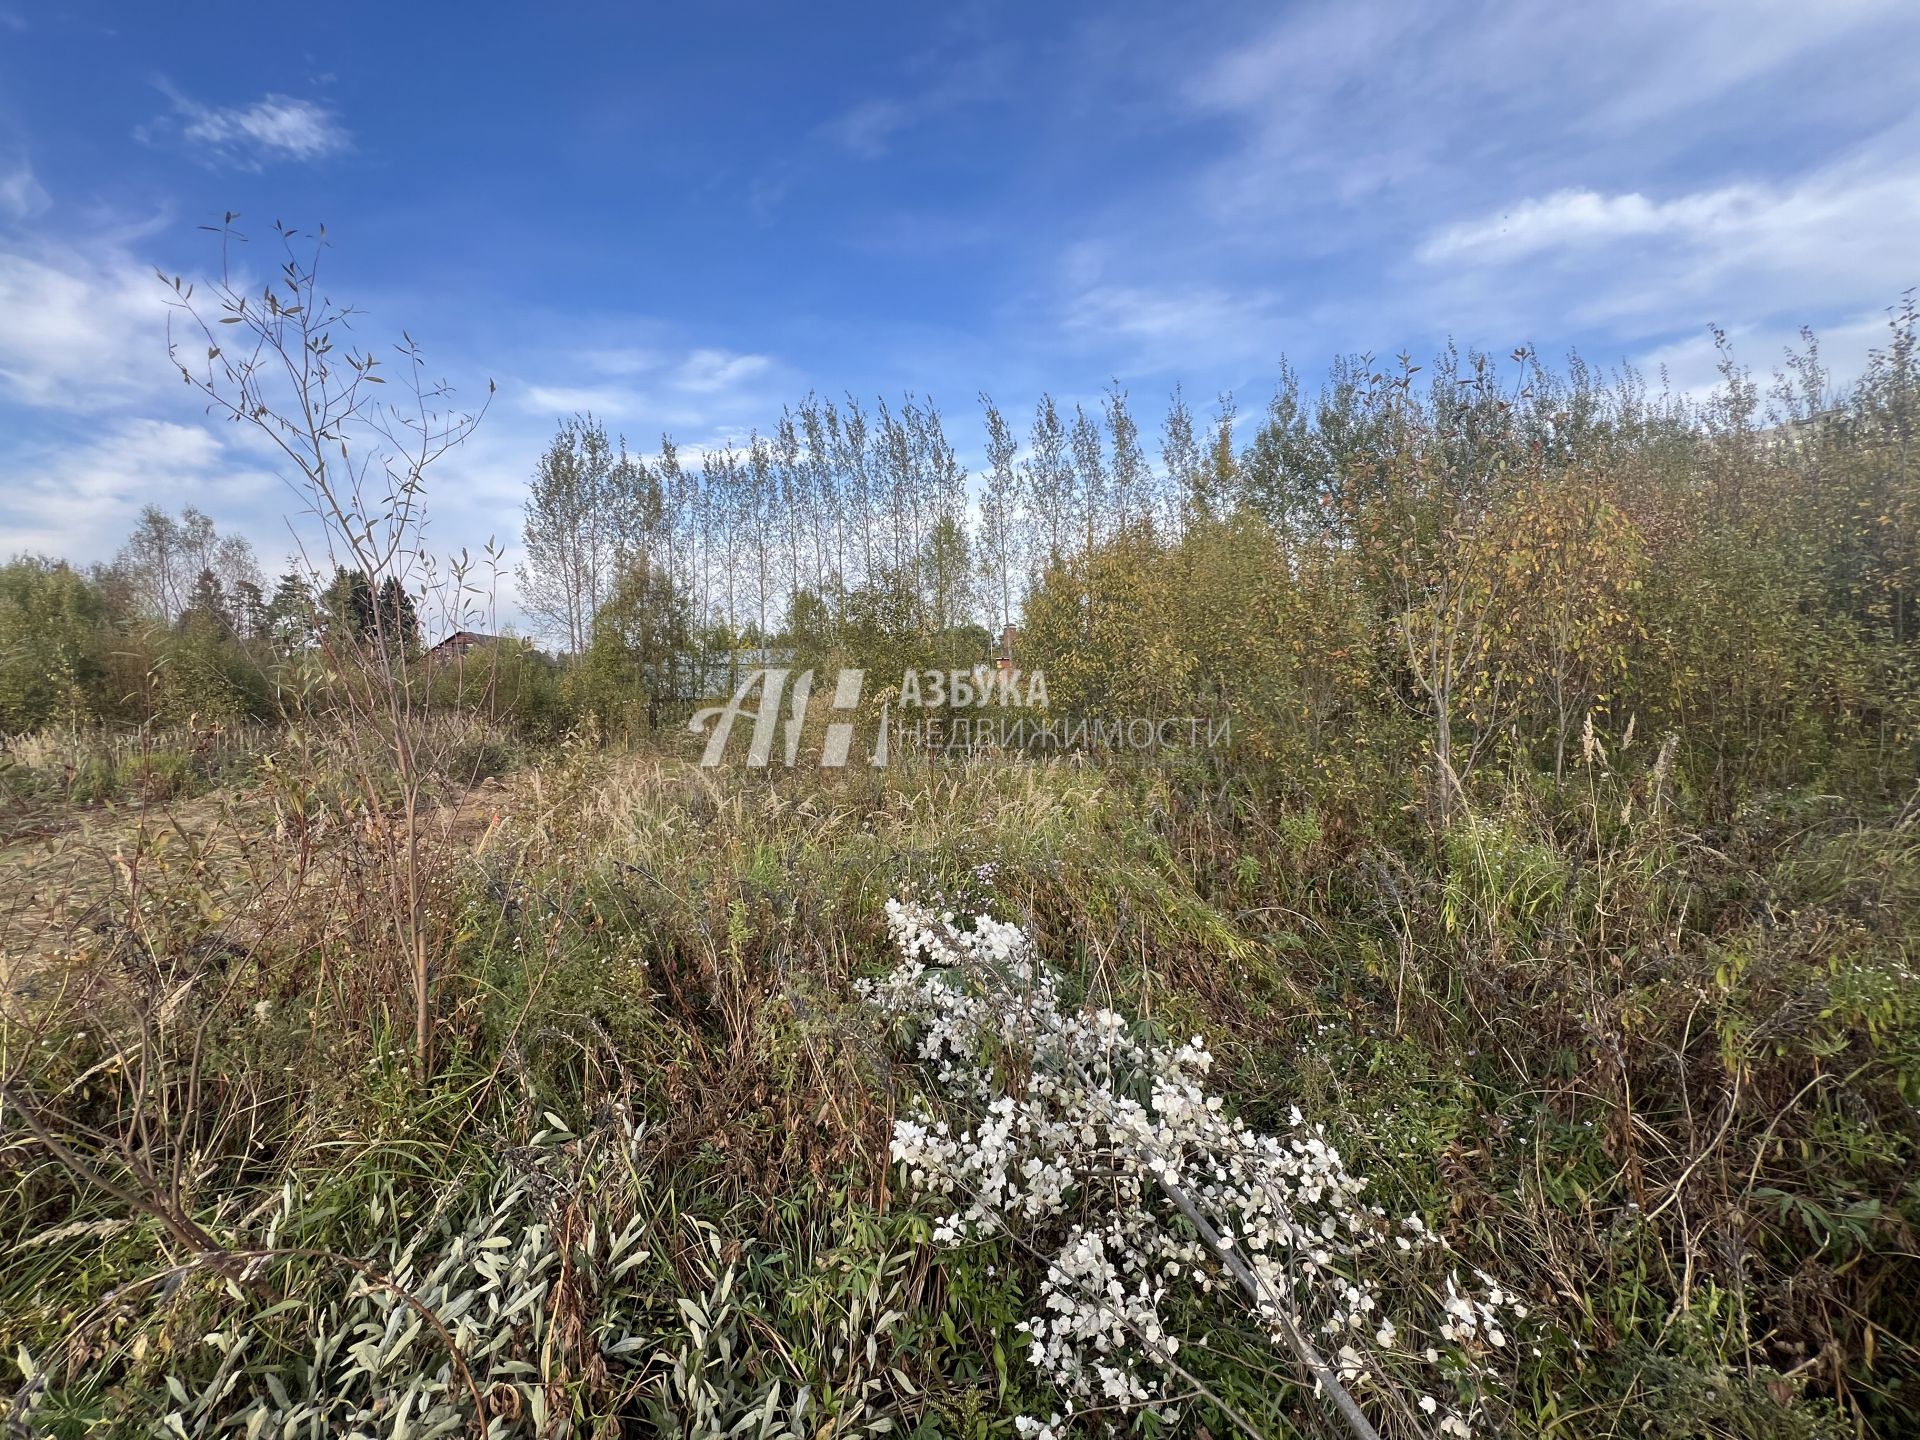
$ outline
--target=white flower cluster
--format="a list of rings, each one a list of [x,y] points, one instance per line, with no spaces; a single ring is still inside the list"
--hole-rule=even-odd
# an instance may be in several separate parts
[[[1037,1314],[1025,1322],[1031,1360],[1074,1405],[1133,1406],[1165,1415],[1183,1341],[1167,1328],[1169,1296],[1240,1297],[1247,1316],[1278,1345],[1300,1357],[1316,1388],[1338,1390],[1361,1428],[1354,1392],[1433,1418],[1444,1434],[1468,1436],[1484,1409],[1485,1355],[1507,1343],[1500,1316],[1523,1317],[1526,1311],[1476,1271],[1486,1293],[1470,1296],[1449,1276],[1439,1332],[1449,1351],[1411,1348],[1385,1310],[1374,1272],[1403,1254],[1441,1246],[1417,1215],[1393,1223],[1381,1207],[1362,1202],[1366,1181],[1350,1173],[1323,1130],[1294,1109],[1286,1136],[1256,1133],[1204,1089],[1212,1058],[1199,1037],[1177,1046],[1138,1041],[1124,1018],[1111,1010],[1070,1011],[1023,930],[985,914],[963,918],[913,902],[889,901],[886,914],[900,964],[887,978],[858,985],[865,1000],[908,1028],[936,1089],[974,1118],[957,1128],[925,1106],[895,1121],[892,1152],[912,1187],[952,1205],[933,1231],[943,1245],[1009,1232],[1048,1262]],[[1425,1370],[1455,1395],[1451,1405],[1388,1382],[1389,1369],[1402,1375]],[[1021,1433],[1050,1440],[1063,1420],[1022,1418]]]

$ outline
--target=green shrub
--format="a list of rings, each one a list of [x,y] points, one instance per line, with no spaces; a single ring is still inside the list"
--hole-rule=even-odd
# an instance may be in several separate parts
[[[114,788],[141,802],[157,802],[176,798],[187,790],[194,777],[190,758],[181,752],[156,750],[128,756],[120,761],[114,772]]]
[[[99,803],[114,799],[121,791],[120,768],[108,760],[95,756],[88,756],[81,760],[74,771],[69,791],[70,799],[82,804]]]

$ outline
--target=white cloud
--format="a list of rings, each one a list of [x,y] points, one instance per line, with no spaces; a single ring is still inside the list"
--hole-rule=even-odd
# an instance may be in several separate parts
[[[1209,285],[1172,289],[1123,284],[1097,284],[1082,291],[1070,301],[1065,319],[1068,329],[1102,337],[1116,337],[1150,344],[1203,348],[1259,323],[1259,317],[1270,309],[1272,300],[1266,293],[1240,293]]]
[[[1794,0],[1713,0],[1681,6],[1610,7],[1602,14],[1545,0],[1496,0],[1441,8],[1400,5],[1389,0],[1323,2],[1286,8],[1283,19],[1241,36],[1189,66],[1181,94],[1189,113],[1230,123],[1224,157],[1205,173],[1204,191],[1218,217],[1245,220],[1296,212],[1306,194],[1336,202],[1368,201],[1363,220],[1376,225],[1398,209],[1418,212],[1428,186],[1451,188],[1560,172],[1569,162],[1656,165],[1710,141],[1751,142],[1758,121],[1779,121],[1778,91],[1791,84],[1793,114],[1807,128],[1839,114],[1866,125],[1892,123],[1910,112],[1910,54],[1920,35],[1920,13],[1898,0],[1843,0],[1811,7]]]
[[[1911,239],[1920,225],[1920,127],[1908,60],[1920,38],[1920,9],[1890,0],[1846,0],[1813,8],[1783,0],[1726,0],[1593,12],[1534,0],[1470,0],[1442,11],[1375,0],[1306,0],[1199,43],[1175,20],[1138,22],[1107,83],[1159,92],[1162,124],[1212,158],[1101,215],[1100,246],[1112,259],[1094,281],[1066,272],[1057,284],[1071,333],[1170,337],[1171,366],[1226,367],[1253,348],[1243,336],[1264,330],[1267,354],[1386,350],[1447,335],[1497,350],[1529,340],[1553,349],[1574,340],[1623,358],[1718,320],[1790,334],[1799,322],[1838,324],[1920,282]]]
[[[1778,198],[1752,186],[1734,186],[1655,202],[1636,192],[1607,196],[1591,190],[1561,190],[1543,198],[1524,200],[1502,213],[1444,226],[1419,247],[1418,258],[1431,264],[1461,259],[1473,262],[1505,261],[1539,252],[1645,236],[1670,235],[1699,239],[1751,227],[1767,210],[1779,207]]]
[[[9,549],[47,553],[83,561],[108,557],[129,529],[142,504],[196,503],[223,521],[231,519],[235,499],[257,499],[275,483],[259,471],[233,468],[231,457],[218,438],[205,427],[149,418],[120,420],[97,439],[13,457],[7,467],[10,479],[0,491],[0,529],[7,533]]]
[[[50,205],[50,197],[38,181],[29,163],[23,157],[10,162],[0,162],[0,217],[18,221],[34,219]]]
[[[278,153],[301,160],[318,158],[347,147],[347,135],[327,110],[310,102],[272,94],[248,107],[202,111],[183,131],[189,140],[212,146],[247,144],[267,154]]]
[[[1920,177],[1910,58],[1920,40],[1920,9],[1899,0],[1841,0],[1823,7],[1782,0],[1710,0],[1604,11],[1537,0],[1471,0],[1441,9],[1376,0],[1303,0],[1201,31],[1178,10],[1091,21],[1079,65],[1147,138],[1205,158],[1188,168],[1147,172],[1066,241],[1094,235],[1111,260],[1095,280],[1063,271],[1043,316],[1066,315],[1066,335],[1130,337],[1143,364],[1154,334],[1171,337],[1162,368],[1228,379],[1239,360],[1421,345],[1450,332],[1468,344],[1593,342],[1596,330],[1624,354],[1711,319],[1828,320],[1878,302],[1920,279],[1908,258]],[[1815,182],[1785,178],[1809,166],[1830,167]]]
[[[1095,356],[1108,375],[1214,376],[1257,358],[1272,359],[1283,346],[1279,335],[1284,315],[1279,293],[1254,280],[1239,284],[1201,279],[1171,280],[1162,266],[1149,276],[1124,247],[1098,240],[1071,245],[1057,262],[1059,298],[1044,313],[1045,331],[1031,343],[1049,348],[1062,340],[1079,362]],[[1040,384],[1058,387],[1058,378],[1047,378]]]
[[[1722,356],[1711,333],[1703,326],[1695,335],[1650,349],[1634,359],[1635,368],[1647,377],[1662,377],[1675,393],[1699,400],[1720,388]],[[1830,376],[1843,387],[1864,372],[1870,352],[1887,344],[1890,336],[1888,313],[1852,316],[1818,328],[1816,333],[1820,362]],[[1804,340],[1796,327],[1740,325],[1727,331],[1733,362],[1764,381],[1781,368],[1787,353],[1804,351]]]
[[[1638,192],[1607,194],[1590,189],[1564,190],[1440,227],[1417,247],[1415,255],[1429,269],[1455,272],[1460,294],[1500,295],[1504,304],[1554,299],[1563,321],[1644,331],[1660,323],[1759,320],[1797,309],[1802,320],[1889,299],[1920,280],[1910,237],[1920,229],[1920,172],[1902,143],[1882,143],[1832,166],[1780,184],[1739,183],[1657,198]]]
[[[860,158],[877,158],[886,152],[894,136],[912,123],[913,115],[906,105],[890,99],[869,99],[855,105],[820,127],[819,134]]]
[[[650,372],[668,362],[659,351],[637,347],[614,347],[582,352],[580,360],[596,372],[609,375],[622,376]]]
[[[147,141],[172,137],[210,163],[257,170],[265,162],[283,160],[312,162],[349,150],[352,138],[332,110],[314,101],[271,93],[246,106],[210,107],[163,85],[174,106],[172,115],[143,126],[135,134]]]
[[[605,418],[623,418],[637,414],[644,403],[644,396],[636,390],[615,385],[564,386],[534,384],[526,386],[522,397],[526,408],[557,415],[590,414]]]
[[[750,378],[764,374],[772,364],[766,356],[754,354],[738,354],[716,349],[699,349],[690,354],[672,376],[672,383],[680,389],[699,394],[712,394],[727,390]]]
[[[767,422],[766,407],[778,404],[770,389],[781,373],[770,356],[704,346],[680,353],[659,349],[597,349],[573,356],[573,365],[591,372],[590,379],[528,383],[520,393],[522,408],[555,416],[590,412],[604,421],[639,421],[649,430],[709,432],[719,424]]]
[[[199,505],[226,530],[252,538],[271,570],[289,545],[288,520],[306,532],[301,499],[281,479],[286,461],[251,427],[215,425],[204,416],[202,398],[182,384],[166,358],[167,286],[119,246],[121,241],[61,244],[51,234],[37,244],[0,242],[0,557],[25,548],[85,563],[109,558],[122,542],[142,504]],[[517,507],[527,467],[545,439],[544,426],[500,424],[506,415],[486,421],[477,437],[438,465],[429,482],[433,545],[444,553],[466,547],[477,555],[486,537]]]
[[[174,376],[165,355],[166,292],[151,271],[124,258],[93,259],[70,251],[56,258],[0,250],[0,391],[28,404],[67,410],[94,410],[111,407],[156,390]]]
[[[730,454],[737,463],[743,460],[752,443],[752,431],[713,435],[700,444],[675,444],[675,460],[683,473],[692,474],[702,471],[708,458],[722,459]],[[648,452],[637,457],[649,466],[657,466],[663,459],[661,452]]]
[[[886,154],[899,138],[916,127],[1009,97],[1016,52],[1006,45],[970,43],[953,51],[942,45],[904,61],[902,69],[912,88],[899,97],[871,97],[855,103],[822,124],[814,131],[819,137],[857,157],[874,160]]]

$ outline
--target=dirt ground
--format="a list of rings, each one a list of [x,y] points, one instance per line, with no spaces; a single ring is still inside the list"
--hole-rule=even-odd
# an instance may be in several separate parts
[[[206,795],[169,806],[134,807],[35,805],[9,815],[0,831],[0,991],[11,988],[40,963],[70,950],[75,934],[99,914],[125,873],[125,856],[138,853],[157,833],[174,832],[212,836],[221,828],[223,799]]]
[[[224,791],[165,803],[104,805],[22,804],[0,813],[0,998],[19,992],[41,967],[89,949],[108,922],[117,917],[150,857],[161,856],[173,867],[188,866],[209,904],[231,913],[221,924],[229,939],[244,945],[251,937],[241,932],[271,921],[243,902],[262,893],[291,864],[301,844],[265,801],[244,791]],[[464,789],[454,802],[436,807],[426,818],[431,834],[469,852],[481,843],[508,802],[511,787],[489,779]],[[311,859],[323,860],[330,832],[323,826],[312,839]]]

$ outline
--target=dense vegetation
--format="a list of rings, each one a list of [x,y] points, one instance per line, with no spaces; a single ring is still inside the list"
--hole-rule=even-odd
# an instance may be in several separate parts
[[[1253,1129],[1286,1134],[1297,1105],[1393,1215],[1421,1216],[1460,1267],[1499,1277],[1532,1312],[1478,1414],[1509,1434],[1900,1436],[1917,1424],[1920,852],[1920,359],[1909,309],[1859,382],[1835,392],[1809,347],[1768,395],[1729,363],[1720,391],[1698,403],[1536,360],[1339,365],[1317,395],[1287,377],[1262,418],[1200,432],[1176,397],[1153,465],[1117,392],[1093,415],[1042,402],[1024,448],[989,406],[985,473],[970,481],[933,408],[805,404],[739,452],[634,456],[585,417],[564,426],[534,479],[523,590],[561,658],[500,646],[448,665],[419,655],[432,590],[356,549],[268,597],[236,564],[167,562],[171,600],[153,587],[150,542],[93,576],[28,558],[0,573],[0,723],[16,735],[4,783],[38,832],[15,838],[0,1056],[0,1335],[17,1423],[62,1433],[1001,1434],[1064,1409],[1023,1330],[1050,1272],[1016,1230],[933,1244],[942,1204],[896,1186],[893,1122],[939,1092],[853,986],[890,968],[884,902],[914,892],[1021,922],[1070,1002],[1110,1006],[1155,1043],[1205,1037],[1217,1091]],[[886,769],[699,769],[680,718],[712,653],[772,649],[880,675],[870,711],[909,667],[974,664],[1009,620],[1058,713],[1228,718],[1232,745],[1096,758],[907,750]],[[1174,1422],[1121,1406],[1059,1428],[1336,1434],[1344,1423],[1243,1312],[1197,1293],[1168,1312],[1194,1385]],[[1382,1433],[1422,1433],[1422,1411],[1361,1385],[1355,1395]]]

